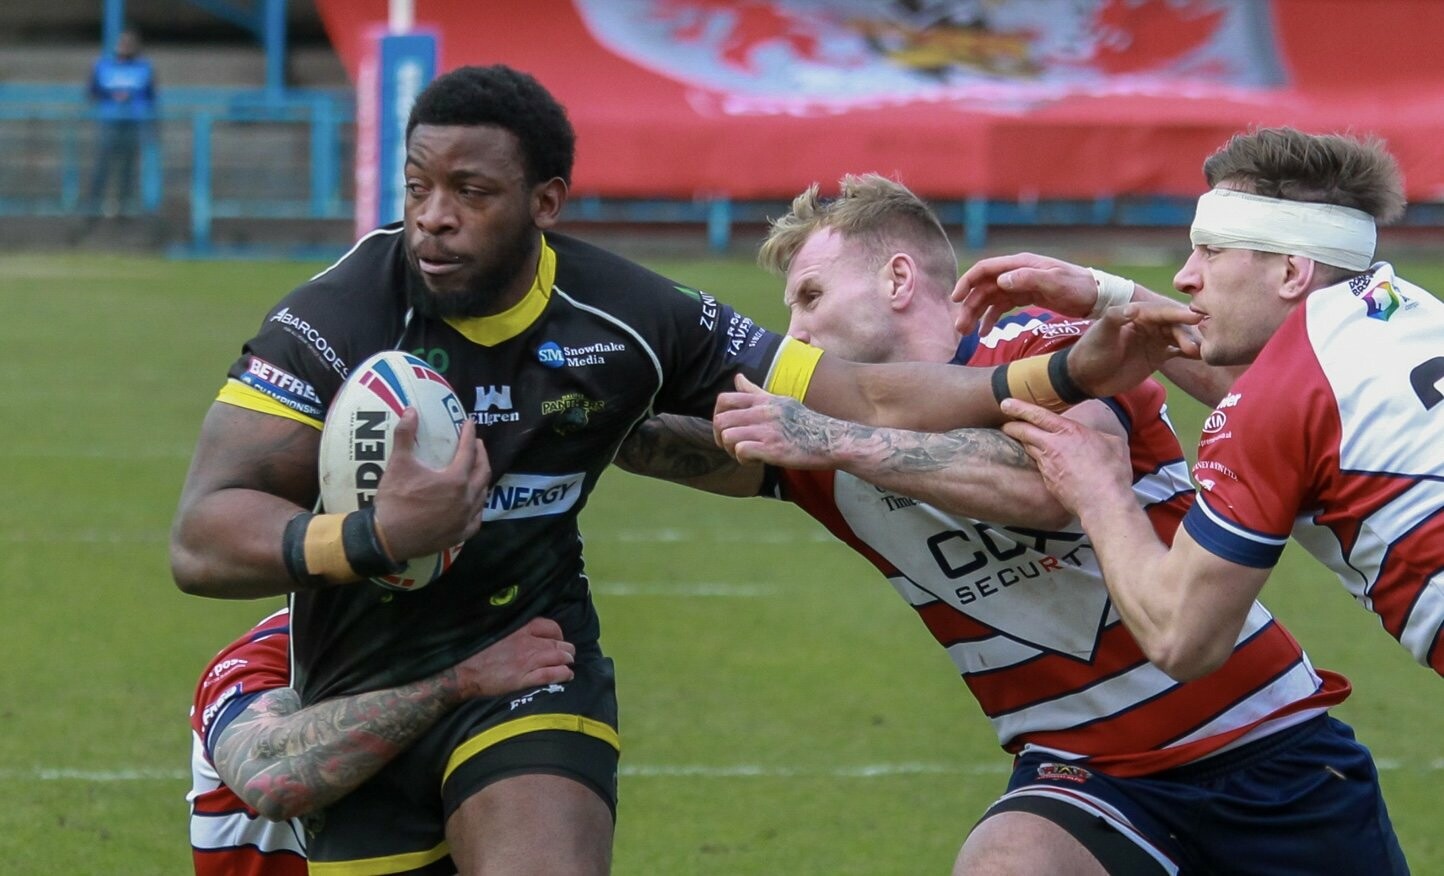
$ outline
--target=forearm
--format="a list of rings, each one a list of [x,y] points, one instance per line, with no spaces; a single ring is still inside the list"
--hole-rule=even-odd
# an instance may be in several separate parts
[[[1246,366],[1211,366],[1199,360],[1180,358],[1170,359],[1161,366],[1160,371],[1189,396],[1209,406],[1217,406],[1240,375],[1246,370]]]
[[[960,428],[996,426],[1003,420],[991,387],[992,367],[963,367],[941,363],[917,362],[862,365],[822,355],[803,401],[810,407],[836,418],[870,425],[933,432],[941,432]]]
[[[177,518],[172,534],[170,554],[173,575],[179,587],[187,593],[214,598],[245,599],[285,594],[301,586],[290,577],[283,559],[282,538],[287,521],[304,509],[282,498],[252,490],[232,489],[209,494]]]
[[[741,463],[717,445],[710,422],[692,417],[664,414],[642,422],[623,443],[613,461],[616,466],[628,472],[669,481],[716,494],[738,497],[757,496],[765,472],[762,465]]]
[[[224,783],[267,819],[280,820],[306,814],[328,805],[368,780],[455,706],[461,696],[454,669],[401,687],[327,701],[300,710],[296,693],[288,688],[266,693],[224,731],[215,748],[214,763]]]
[[[1207,588],[1198,587],[1189,569],[1156,535],[1144,511],[1133,501],[1099,501],[1095,507],[1081,510],[1080,517],[1094,544],[1108,591],[1122,619],[1148,659],[1172,677],[1185,681],[1200,677],[1221,665],[1231,653],[1243,615],[1232,625],[1211,620],[1221,601],[1203,605],[1208,598]]]
[[[1073,517],[1048,491],[1031,460],[1019,443],[994,429],[964,429],[943,433],[925,433],[843,424],[828,439],[837,467],[877,486],[915,498],[943,511],[1006,524],[1048,529],[1062,527]]]

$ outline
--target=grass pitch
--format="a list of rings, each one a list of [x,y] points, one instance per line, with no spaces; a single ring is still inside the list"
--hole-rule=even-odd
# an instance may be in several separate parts
[[[171,585],[164,551],[169,523],[199,423],[240,344],[282,292],[313,273],[315,266],[277,263],[177,263],[135,258],[47,255],[0,257],[0,292],[9,312],[0,325],[0,402],[16,416],[2,445],[0,618],[0,859],[7,874],[174,874],[187,872],[188,704],[197,673],[216,650],[279,603],[210,601],[182,595]],[[604,626],[604,642],[618,662],[624,748],[615,872],[619,874],[945,874],[970,825],[1001,788],[1009,763],[941,650],[876,572],[795,509],[762,500],[722,500],[616,472],[603,481],[582,521]],[[1444,685],[1414,663],[1313,559],[1292,548],[1264,591],[1265,600],[1323,666],[1348,673],[1357,691],[1337,712],[1375,752],[1395,822],[1415,873],[1444,872],[1436,811],[1444,768]],[[777,329],[786,324],[775,281],[741,261],[652,262],[660,271],[714,293]],[[1173,416],[1187,447],[1197,435],[1200,406],[1177,398]],[[1444,271],[1405,263],[1402,274],[1432,289],[1444,289]],[[1115,266],[1111,269],[1166,289],[1169,271]]]

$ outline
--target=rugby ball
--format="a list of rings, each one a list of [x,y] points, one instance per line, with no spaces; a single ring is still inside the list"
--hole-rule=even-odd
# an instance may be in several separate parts
[[[414,452],[417,459],[432,468],[443,468],[452,460],[467,413],[446,379],[423,360],[404,351],[379,352],[354,369],[331,404],[322,429],[318,463],[321,503],[325,512],[346,513],[370,506],[394,446],[394,430],[403,411],[410,406],[418,411],[418,428]],[[423,588],[446,571],[462,548],[460,544],[440,553],[410,559],[405,568],[395,574],[370,579],[380,586],[401,591]]]

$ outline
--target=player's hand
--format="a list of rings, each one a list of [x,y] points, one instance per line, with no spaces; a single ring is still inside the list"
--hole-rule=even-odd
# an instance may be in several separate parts
[[[450,462],[442,469],[432,469],[415,457],[414,450],[419,421],[415,409],[408,409],[402,414],[395,431],[392,453],[377,489],[375,500],[377,526],[394,560],[405,560],[438,552],[463,542],[478,531],[491,477],[489,461],[483,442],[475,437],[475,424],[469,417],[463,425],[456,450]]]
[[[831,446],[830,436],[843,424],[807,408],[794,399],[769,393],[739,374],[736,378],[737,391],[719,395],[713,418],[714,434],[719,445],[741,462],[756,462],[797,469],[831,468],[833,465],[827,452]]]
[[[1041,306],[1067,316],[1087,317],[1097,300],[1097,282],[1086,268],[1060,260],[1030,253],[1019,253],[978,260],[960,277],[952,294],[953,300],[963,304],[956,324],[960,333],[968,334],[976,328],[983,334],[989,332],[1000,317],[1016,307],[1031,305]]]
[[[1102,317],[1094,322],[1068,353],[1068,373],[1079,387],[1094,397],[1106,397],[1128,390],[1145,379],[1167,360],[1180,355],[1198,356],[1198,345],[1192,325],[1200,321],[1202,316],[1179,303],[1156,301],[1109,308]]]
[[[1161,337],[1164,332],[1171,337],[1171,345],[1179,356],[1192,359],[1201,358],[1201,338],[1195,326],[1202,320],[1202,315],[1181,304],[1174,304],[1161,300],[1145,302],[1136,302],[1121,308],[1123,317],[1138,331],[1153,332]]]
[[[1015,419],[1002,425],[1003,432],[1021,443],[1035,462],[1049,491],[1070,511],[1081,518],[1089,508],[1101,502],[1133,502],[1131,482],[1132,476],[1128,444],[1124,439],[1083,425],[1075,420],[1054,414],[1043,408],[1018,399],[1007,399],[1001,404],[1004,414]]]
[[[570,681],[574,676],[575,645],[564,640],[560,626],[552,619],[539,617],[458,664],[453,670],[458,686],[458,695],[461,699],[496,696],[523,688]]]

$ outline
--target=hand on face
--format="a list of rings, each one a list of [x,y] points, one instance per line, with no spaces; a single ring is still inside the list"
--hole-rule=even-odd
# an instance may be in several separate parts
[[[1094,397],[1106,397],[1130,389],[1145,379],[1167,360],[1181,355],[1197,359],[1199,349],[1196,333],[1192,328],[1202,317],[1179,303],[1147,302],[1109,308],[1102,318],[1094,322],[1068,353],[1068,372],[1076,384]]]

